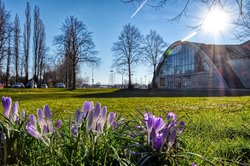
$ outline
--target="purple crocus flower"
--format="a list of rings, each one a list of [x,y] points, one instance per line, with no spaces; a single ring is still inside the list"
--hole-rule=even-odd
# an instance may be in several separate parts
[[[184,130],[185,125],[184,121],[182,121],[179,123],[179,127],[177,133],[180,135]]]
[[[21,118],[24,119],[26,115],[24,110],[22,110],[21,113]]]
[[[109,126],[111,126],[113,122],[115,117],[115,113],[111,112],[108,114],[107,125],[107,129],[111,127]]]
[[[154,148],[158,150],[160,150],[163,146],[164,143],[162,138],[162,134],[157,134],[154,139]]]
[[[78,134],[78,127],[74,126],[73,126],[71,130],[71,132],[73,136],[77,136]]]
[[[58,119],[55,125],[55,126],[57,129],[61,127],[62,125],[62,121],[59,119]]]
[[[117,127],[117,123],[118,122],[114,121],[112,123],[112,128],[114,131]]]
[[[9,119],[10,112],[12,103],[12,99],[9,97],[4,97],[3,95],[2,100],[2,104],[4,111],[4,116]]]
[[[87,125],[87,130],[89,131],[93,129],[93,111],[92,111],[89,113]]]
[[[29,121],[26,126],[26,131],[32,136],[41,141],[46,145],[49,146],[47,142],[43,139],[42,135],[38,132],[36,128],[34,128],[34,127]]]
[[[18,102],[15,102],[12,108],[12,118],[14,122],[17,122],[18,118],[18,106],[19,108]]]
[[[44,105],[43,112],[44,110],[44,116],[47,121],[47,126],[50,132],[53,132],[53,128],[52,117],[52,113],[48,105]]]
[[[101,104],[99,103],[97,103],[95,107],[93,117],[94,121],[98,120],[101,110]]]
[[[195,163],[191,163],[193,164],[190,166],[199,166]]]
[[[173,122],[174,121],[177,119],[177,115],[172,112],[169,112],[167,116],[167,118],[169,121],[172,117]]]
[[[31,114],[29,117],[29,121],[30,125],[31,125],[35,128],[37,128],[37,123],[36,125],[37,121],[35,115]]]
[[[82,108],[83,115],[83,119],[84,119],[88,116],[89,112],[93,110],[93,102],[91,101],[92,102],[86,101],[85,101]]]
[[[37,111],[38,123],[40,128],[43,134],[44,125],[46,125],[44,112],[39,108]]]
[[[76,109],[75,116],[75,123],[78,124],[81,122],[82,116],[81,118],[82,115],[79,109]]]
[[[171,133],[168,144],[168,152],[170,149],[173,145],[176,139],[176,130],[174,129]]]

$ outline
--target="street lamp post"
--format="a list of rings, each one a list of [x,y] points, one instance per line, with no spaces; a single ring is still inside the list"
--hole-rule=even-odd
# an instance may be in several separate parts
[[[94,68],[92,68],[92,87],[94,84]]]

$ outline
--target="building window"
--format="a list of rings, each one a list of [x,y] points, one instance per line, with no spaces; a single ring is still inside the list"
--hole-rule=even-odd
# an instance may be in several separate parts
[[[165,87],[165,78],[160,78],[160,86]]]
[[[196,55],[193,48],[187,45],[179,45],[174,48],[173,49],[172,53],[167,57],[162,67],[163,72],[161,72],[161,75],[173,75],[188,74],[196,72],[208,71],[209,70],[209,66],[200,55]]]

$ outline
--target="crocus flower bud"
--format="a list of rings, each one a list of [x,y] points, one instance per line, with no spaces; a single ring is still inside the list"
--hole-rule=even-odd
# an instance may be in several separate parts
[[[55,126],[57,129],[61,127],[62,125],[62,121],[59,119],[58,119],[55,125]]]
[[[29,121],[30,125],[31,125],[35,128],[37,128],[37,121],[35,115],[31,114],[29,117]]]
[[[80,110],[77,109],[75,113],[75,122],[76,124],[80,123],[81,119],[81,114]]]
[[[32,136],[41,141],[48,146],[48,143],[46,143],[42,136],[37,130],[38,129],[34,128],[34,127],[29,121],[26,126],[26,131]]]
[[[71,130],[71,132],[73,136],[77,136],[78,134],[78,128],[74,126]]]
[[[7,118],[9,118],[10,111],[11,109],[12,99],[9,97],[4,97],[3,95],[2,100],[2,104],[4,111],[4,116]]]
[[[107,124],[107,128],[109,128],[112,124],[113,121],[115,117],[115,114],[112,112],[111,111],[108,115]]]
[[[89,113],[87,125],[87,129],[88,131],[92,130],[93,126],[92,128],[93,124],[93,111],[92,111]]]
[[[93,115],[94,121],[97,120],[100,114],[101,110],[101,104],[99,103],[97,103],[95,109],[94,110],[94,114]]]
[[[117,123],[118,122],[114,121],[112,123],[112,128],[114,131],[117,127]]]
[[[12,116],[13,122],[16,122],[18,117],[18,102],[15,102],[12,109]]]
[[[177,115],[172,112],[169,112],[167,116],[167,118],[169,121],[172,117],[173,122],[174,121],[177,119]]]
[[[173,145],[175,141],[176,137],[176,130],[174,129],[171,134],[169,140],[168,145],[168,149],[170,149]]]
[[[52,113],[48,105],[44,105],[43,111],[44,109],[44,113],[45,119],[46,117],[49,121],[50,122],[52,123]]]
[[[38,124],[39,124],[41,130],[43,130],[43,126],[45,125],[45,119],[44,121],[45,115],[44,117],[44,112],[39,108],[37,111],[38,120]]]
[[[23,110],[22,109],[21,114],[21,115],[24,120],[25,116],[25,111]]]
[[[184,121],[182,121],[179,123],[179,127],[177,133],[180,134],[183,132],[185,125]]]

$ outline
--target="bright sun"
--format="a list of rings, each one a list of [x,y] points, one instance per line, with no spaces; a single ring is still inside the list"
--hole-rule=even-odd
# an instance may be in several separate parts
[[[202,28],[204,31],[216,34],[220,32],[222,32],[228,28],[230,19],[229,20],[229,15],[224,11],[221,9],[222,10],[217,9],[213,9],[205,16],[203,24],[202,23]]]

